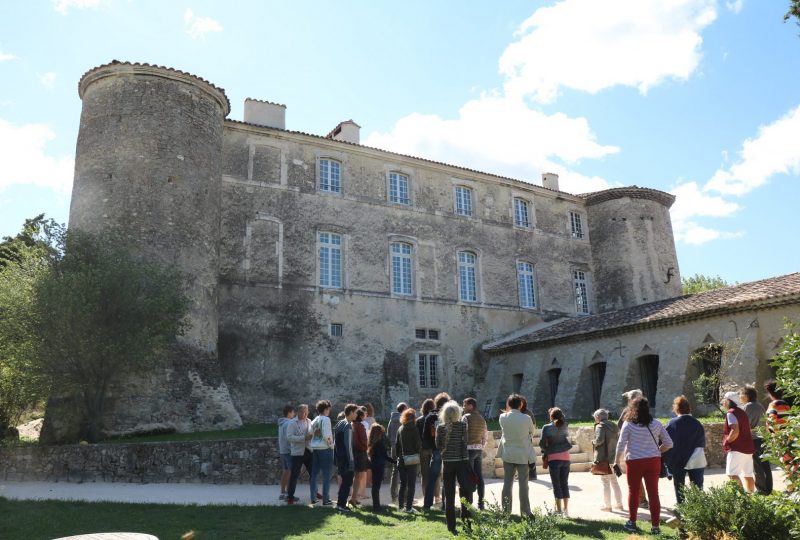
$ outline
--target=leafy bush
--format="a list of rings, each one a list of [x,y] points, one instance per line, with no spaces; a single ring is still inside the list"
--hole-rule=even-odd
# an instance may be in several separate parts
[[[690,538],[706,540],[782,540],[789,537],[790,522],[786,517],[775,512],[775,496],[767,497],[755,494],[747,494],[737,484],[729,483],[721,487],[712,488],[705,492],[693,486],[685,491],[685,501],[676,507],[684,529],[688,533]]]
[[[485,510],[477,511],[470,505],[468,506],[473,515],[471,531],[465,531],[466,537],[472,540],[517,540],[523,538],[527,540],[558,540],[565,537],[565,533],[558,528],[556,515],[544,514],[536,508],[533,512],[533,517],[529,519],[524,519],[520,516],[504,512],[498,504],[488,504]],[[461,504],[468,504],[463,499]]]

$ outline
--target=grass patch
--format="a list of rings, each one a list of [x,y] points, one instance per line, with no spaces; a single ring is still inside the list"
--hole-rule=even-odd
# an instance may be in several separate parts
[[[150,435],[141,435],[123,436],[106,439],[104,443],[114,444],[125,443],[158,442],[168,441],[172,442],[181,441],[205,441],[269,437],[278,437],[278,428],[277,424],[244,424],[241,428],[226,430],[207,431],[186,433],[166,433]]]
[[[332,538],[368,540],[373,539],[404,539],[427,540],[451,538],[446,529],[443,513],[438,512],[428,515],[411,516],[392,510],[379,516],[367,510],[358,510],[347,516],[341,515],[328,508],[288,507],[197,506],[76,502],[64,501],[17,501],[0,498],[0,515],[8,517],[0,521],[0,538],[7,540],[48,540],[59,537],[96,532],[120,531],[149,533],[163,540],[176,540],[190,530],[195,531],[195,540],[220,540],[301,539],[320,540]],[[620,540],[631,538],[622,528],[622,521],[606,522],[575,519],[559,521],[559,526],[571,540],[589,539]],[[665,529],[663,538],[677,538],[673,531]]]

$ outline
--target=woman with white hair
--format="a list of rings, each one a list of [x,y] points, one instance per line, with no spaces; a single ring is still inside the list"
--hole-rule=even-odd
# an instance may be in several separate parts
[[[467,448],[467,426],[462,420],[462,410],[456,401],[450,400],[439,410],[439,423],[436,429],[435,443],[441,454],[443,465],[443,488],[444,492],[446,521],[448,529],[451,533],[456,534],[455,503],[455,485],[457,479],[461,497],[472,503],[472,489],[469,479],[469,458]],[[461,507],[461,520],[467,520],[470,516],[468,511],[465,507]]]
[[[594,449],[592,473],[599,476],[603,487],[604,505],[600,508],[604,511],[611,511],[611,490],[613,489],[616,504],[614,508],[621,511],[623,507],[621,490],[616,476],[610,467],[614,460],[614,453],[616,449],[619,433],[617,426],[608,419],[608,411],[601,408],[593,413],[595,424],[592,444]]]

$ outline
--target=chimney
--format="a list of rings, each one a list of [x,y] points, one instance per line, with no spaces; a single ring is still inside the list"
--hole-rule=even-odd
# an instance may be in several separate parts
[[[285,129],[285,118],[286,106],[281,104],[247,98],[244,104],[244,122],[272,128]]]
[[[559,191],[559,178],[558,174],[552,173],[542,173],[542,183],[543,187],[555,191]]]
[[[332,139],[356,144],[360,144],[360,126],[351,119],[341,122],[325,137]]]

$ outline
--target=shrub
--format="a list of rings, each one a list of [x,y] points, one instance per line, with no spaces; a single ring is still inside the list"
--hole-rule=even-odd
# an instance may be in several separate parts
[[[527,540],[558,540],[565,537],[565,533],[559,530],[556,516],[549,514],[544,514],[537,509],[533,510],[533,519],[524,519],[517,515],[504,512],[498,504],[489,504],[484,511],[476,511],[474,507],[468,505],[473,517],[471,531],[466,531],[466,537],[471,540],[517,540],[523,538]],[[461,504],[468,504],[463,499]]]
[[[767,497],[755,494],[747,494],[738,485],[731,482],[721,487],[712,488],[705,492],[693,486],[685,491],[685,501],[677,507],[684,530],[688,533],[690,538],[706,540],[782,540],[789,537],[790,523],[786,517],[775,513],[774,496]]]

